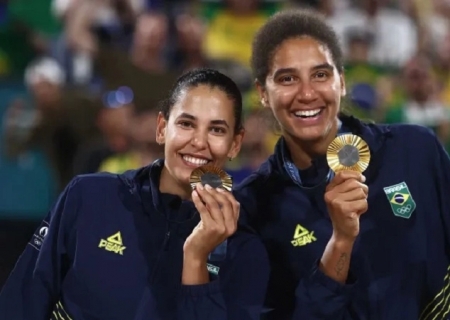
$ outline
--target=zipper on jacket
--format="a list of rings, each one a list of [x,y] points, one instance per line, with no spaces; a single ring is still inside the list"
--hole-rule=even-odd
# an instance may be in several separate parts
[[[168,246],[170,238],[171,232],[169,229],[166,233],[165,238],[163,244],[164,251],[168,251],[169,246]]]
[[[170,231],[170,223],[168,220],[166,223],[166,231],[162,245],[159,251],[158,256],[153,269],[150,282],[153,284],[159,268],[161,257],[163,254],[163,252],[168,251],[168,245],[170,237],[171,232]]]

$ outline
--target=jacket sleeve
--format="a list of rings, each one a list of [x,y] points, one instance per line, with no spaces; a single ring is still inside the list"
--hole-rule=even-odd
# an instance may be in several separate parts
[[[431,169],[434,173],[435,188],[437,195],[439,201],[438,206],[444,228],[446,229],[446,231],[450,230],[450,196],[449,198],[450,190],[450,159],[448,154],[439,141],[435,135],[434,138],[434,150],[430,151],[429,154],[431,156],[435,166]],[[450,237],[447,231],[447,244],[450,245]]]
[[[245,232],[238,231],[234,236],[229,239],[226,259],[220,266],[218,279],[204,285],[182,286],[178,308],[178,320],[207,320],[211,319],[218,320],[253,320],[260,319],[269,277],[269,262],[265,247],[258,237]]]
[[[66,244],[71,236],[67,231],[66,226],[72,226],[73,213],[76,209],[76,200],[72,191],[73,181],[60,196],[52,209],[34,233],[6,282],[0,294],[0,319],[17,320],[49,320],[52,312],[58,301],[62,277],[64,276],[64,267],[67,262],[66,258],[67,248]]]
[[[358,263],[354,263],[354,258],[352,257],[347,284],[341,284],[324,274],[319,268],[319,261],[317,261],[311,266],[309,274],[300,280],[295,291],[295,307],[292,319],[325,320],[350,320],[357,319],[352,314],[350,303],[353,295],[356,290],[357,280],[352,274],[352,270],[358,267]],[[270,199],[264,188],[259,188],[259,186],[267,186],[264,180],[255,176],[253,184],[240,189],[235,192],[235,196],[241,204],[241,210],[240,221],[241,227],[253,233],[257,232],[255,228],[258,224],[258,219],[266,219],[264,216],[264,207],[266,204],[263,199]]]
[[[318,263],[313,269],[309,277],[302,280],[299,284],[296,291],[296,307],[294,319],[300,318],[315,319],[342,319],[349,320],[358,319],[355,310],[352,310],[351,300],[356,291],[357,283],[356,279],[351,277],[352,270],[356,270],[357,266],[353,265],[353,256],[350,268],[350,280],[348,284],[342,285],[329,278],[318,269]],[[427,156],[428,169],[434,182],[435,191],[437,195],[439,212],[441,216],[443,226],[446,230],[450,230],[450,199],[449,195],[450,187],[450,161],[449,156],[435,135],[427,130],[426,136],[421,136],[419,141],[425,141],[424,148],[429,151],[423,153]],[[450,237],[447,237],[447,244],[450,245]]]
[[[316,262],[309,275],[301,280],[297,286],[295,294],[296,298],[295,303],[295,307],[293,319],[307,319],[316,320],[323,319],[344,320],[359,319],[356,317],[352,316],[352,311],[350,307],[352,297],[356,290],[357,283],[355,278],[352,275],[352,264],[350,267],[348,279],[346,284],[342,284],[324,274],[319,268],[319,261]]]

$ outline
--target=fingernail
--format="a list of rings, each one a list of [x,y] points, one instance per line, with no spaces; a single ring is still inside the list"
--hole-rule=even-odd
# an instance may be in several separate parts
[[[363,174],[362,176],[362,182],[365,182],[366,180],[366,178]]]
[[[220,187],[215,189],[217,190],[217,191],[222,193],[226,191],[222,188]]]
[[[202,184],[201,183],[197,183],[196,188],[200,190],[203,190],[204,188]]]
[[[198,195],[197,191],[194,190],[192,193],[192,197],[198,197]]]
[[[206,184],[205,187],[207,190],[212,190],[213,189],[210,185]]]

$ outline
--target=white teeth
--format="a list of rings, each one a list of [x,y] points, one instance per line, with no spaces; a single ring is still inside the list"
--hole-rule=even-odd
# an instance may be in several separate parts
[[[197,158],[189,156],[183,156],[183,160],[192,164],[202,166],[200,165],[204,165],[208,163],[208,160]]]
[[[313,110],[299,111],[295,112],[295,115],[301,117],[299,116],[306,117],[313,117],[317,115],[321,112],[321,109],[317,109]]]

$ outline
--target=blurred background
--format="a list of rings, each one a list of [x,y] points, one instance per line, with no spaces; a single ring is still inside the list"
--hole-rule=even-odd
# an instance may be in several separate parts
[[[348,95],[344,104],[347,110],[359,117],[377,122],[420,124],[434,129],[448,151],[450,144],[450,0],[190,0],[0,0],[0,289],[39,221],[44,217],[60,191],[74,175],[102,171],[118,172],[146,165],[162,155],[162,149],[154,141],[157,102],[163,99],[179,74],[194,67],[206,66],[218,69],[236,80],[244,95],[247,133],[240,157],[229,163],[228,171],[240,182],[271,153],[277,136],[261,107],[255,91],[249,65],[253,35],[269,16],[282,9],[297,7],[309,7],[322,12],[337,31],[345,51]]]

